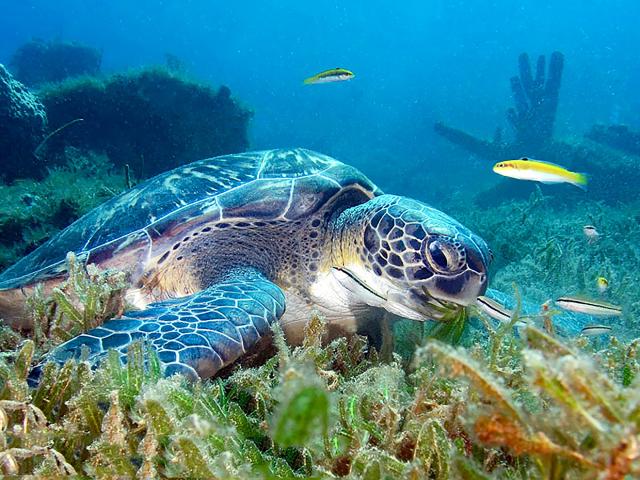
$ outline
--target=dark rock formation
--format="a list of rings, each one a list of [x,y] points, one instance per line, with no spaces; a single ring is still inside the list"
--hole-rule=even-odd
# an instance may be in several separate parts
[[[514,199],[526,199],[539,187],[546,196],[554,197],[554,204],[568,206],[586,197],[614,205],[621,202],[637,201],[640,176],[636,165],[637,161],[632,158],[621,155],[617,156],[607,149],[585,143],[571,144],[565,142],[555,141],[544,145],[538,152],[539,158],[562,165],[570,170],[587,173],[589,182],[586,193],[570,185],[547,185],[539,183],[505,178],[493,187],[477,195],[475,200],[481,206],[486,207],[496,205]],[[514,158],[516,155],[508,155],[502,158]]]
[[[71,146],[85,150],[103,152],[118,166],[128,165],[136,178],[147,177],[188,162],[217,155],[243,151],[248,147],[247,130],[251,112],[239,105],[231,96],[230,90],[225,86],[217,90],[185,79],[162,69],[149,69],[132,73],[115,75],[105,79],[98,79],[85,77],[50,86],[42,90],[41,97],[46,107],[51,128],[69,125],[47,141],[46,155],[53,162],[61,156],[67,146]],[[69,124],[80,117],[84,121]]]
[[[519,76],[511,77],[511,88],[516,108],[508,109],[507,118],[516,132],[516,144],[528,148],[538,148],[552,139],[553,129],[557,108],[564,61],[563,55],[558,52],[553,52],[550,58],[548,71],[545,78],[545,57],[542,55],[538,57],[535,79],[533,76],[528,55],[523,52],[519,57]]]
[[[451,142],[475,154],[487,159],[501,159],[508,155],[508,151],[516,149],[510,149],[508,145],[502,142],[501,136],[496,136],[493,141],[478,138],[464,131],[448,126],[438,121],[434,126],[435,132]]]
[[[436,132],[448,140],[479,156],[492,160],[497,160],[509,157],[519,158],[524,155],[537,156],[552,139],[564,61],[563,55],[555,51],[551,56],[548,69],[545,68],[546,64],[544,55],[538,58],[535,79],[533,76],[528,55],[524,53],[519,56],[519,75],[510,79],[515,107],[507,110],[507,118],[514,130],[515,140],[509,143],[504,142],[500,129],[496,131],[500,135],[495,135],[493,141],[480,139],[468,133],[441,123],[436,123],[434,127]]]
[[[30,176],[41,167],[33,153],[44,136],[47,123],[47,117],[43,106],[37,98],[22,84],[13,78],[9,72],[0,63],[0,176],[7,180],[11,180],[17,177]]]
[[[640,156],[640,132],[634,132],[628,129],[628,127],[623,125],[611,125],[607,126],[601,125],[595,125],[585,136],[589,139],[605,145],[631,154]]]
[[[522,53],[519,58],[519,75],[510,79],[515,106],[507,111],[507,118],[514,129],[515,137],[511,142],[504,142],[500,129],[496,131],[492,140],[481,139],[461,130],[439,123],[435,124],[434,129],[439,135],[469,151],[492,162],[526,156],[559,164],[571,170],[588,173],[589,180],[587,196],[613,204],[620,202],[636,200],[640,175],[633,161],[623,155],[617,156],[594,145],[580,144],[571,144],[553,139],[553,129],[558,102],[558,97],[564,61],[561,53],[553,52],[545,76],[545,57],[538,57],[535,77],[533,76],[528,56]],[[526,199],[538,186],[547,196],[554,196],[556,204],[569,204],[583,198],[585,193],[573,187],[547,185],[504,178],[492,188],[477,195],[476,200],[481,206],[490,206],[514,199]],[[623,127],[595,128],[586,136],[591,139],[632,153],[637,152],[640,144],[640,135],[631,133]]]
[[[15,75],[20,81],[29,86],[35,86],[51,82],[58,82],[70,77],[85,75],[95,75],[99,73],[102,59],[102,53],[94,48],[76,43],[54,41],[50,42],[39,40],[33,40],[19,47],[11,59],[10,65]]]

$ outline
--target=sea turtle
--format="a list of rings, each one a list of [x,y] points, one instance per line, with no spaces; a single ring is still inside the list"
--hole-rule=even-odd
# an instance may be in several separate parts
[[[155,349],[167,375],[179,372],[192,376],[209,377],[251,351],[271,331],[270,324],[280,321],[289,342],[300,343],[305,322],[317,311],[326,318],[330,337],[355,332],[366,332],[387,312],[414,320],[440,319],[444,311],[470,304],[486,290],[490,252],[484,241],[452,218],[420,201],[383,193],[359,171],[328,156],[303,149],[283,149],[222,156],[191,163],[153,178],[97,207],[0,275],[0,316],[13,325],[25,327],[24,297],[36,283],[44,283],[46,290],[66,276],[65,254],[72,250],[81,262],[125,270],[131,283],[127,298],[138,308],[74,338],[51,351],[47,358],[61,363],[87,347],[94,362],[113,347],[125,355],[128,343],[143,338]]]

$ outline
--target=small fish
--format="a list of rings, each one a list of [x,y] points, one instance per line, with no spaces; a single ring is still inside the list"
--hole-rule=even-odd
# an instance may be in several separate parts
[[[354,73],[348,70],[341,68],[336,68],[321,72],[304,80],[303,84],[314,84],[334,82],[343,81],[349,80],[355,77]]]
[[[493,168],[494,172],[507,177],[524,180],[538,181],[544,183],[570,183],[586,191],[587,177],[583,174],[570,171],[561,166],[552,163],[530,159],[524,157],[520,159],[498,162]]]
[[[596,279],[596,285],[600,293],[603,294],[608,290],[609,285],[609,281],[604,277],[601,276]]]
[[[608,303],[577,297],[560,297],[555,302],[556,305],[565,310],[596,316],[622,316],[622,311],[621,307]]]
[[[595,226],[591,225],[585,225],[583,228],[583,232],[589,244],[595,243],[595,242],[599,240],[600,235]]]
[[[583,327],[581,331],[581,335],[586,336],[595,336],[599,335],[608,334],[612,331],[612,327],[605,325],[589,325],[584,327]]]
[[[513,311],[507,309],[502,305],[489,297],[483,296],[479,296],[476,302],[477,306],[486,314],[490,317],[502,323],[510,323],[513,315]],[[516,327],[523,327],[527,323],[521,320],[517,320],[515,324]]]

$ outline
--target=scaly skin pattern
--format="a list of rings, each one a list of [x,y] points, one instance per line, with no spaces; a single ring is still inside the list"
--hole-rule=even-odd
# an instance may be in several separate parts
[[[335,265],[341,265],[378,294],[387,299],[403,294],[414,299],[399,300],[414,310],[416,319],[439,318],[430,306],[445,306],[451,303],[459,305],[469,305],[486,289],[487,281],[486,269],[491,260],[491,254],[486,244],[481,238],[447,215],[418,201],[393,195],[383,195],[343,212],[333,229],[334,235],[333,244],[341,247],[334,252],[331,262]]]
[[[83,348],[89,349],[89,360],[95,364],[111,349],[119,350],[122,361],[126,361],[128,347],[134,340],[143,340],[156,352],[166,375],[181,373],[193,378],[212,376],[226,365],[234,362],[262,337],[270,332],[270,325],[283,314],[286,301],[281,290],[253,269],[231,271],[223,281],[194,295],[151,305],[145,310],[128,312],[122,317],[108,322],[59,346],[49,353],[47,359],[62,363],[71,358],[77,358]],[[41,364],[31,372],[31,380],[36,382],[41,370]]]
[[[78,355],[86,346],[95,365],[110,348],[118,350],[125,362],[127,346],[134,340],[144,340],[157,352],[166,374],[180,373],[208,378],[250,351],[269,333],[273,322],[280,321],[289,339],[296,342],[312,312],[325,316],[333,336],[360,331],[365,323],[376,322],[384,312],[418,320],[439,319],[443,311],[469,304],[485,291],[489,253],[485,242],[450,217],[413,199],[383,194],[360,172],[331,158],[304,150],[294,149],[241,154],[205,160],[163,174],[114,199],[84,217],[0,276],[0,315],[3,308],[3,292],[29,287],[34,281],[51,280],[65,274],[59,256],[66,250],[75,251],[80,261],[97,263],[101,267],[124,267],[133,283],[128,296],[140,310],[131,311],[54,349],[46,359],[61,362]],[[125,211],[131,211],[129,226],[116,222]]]
[[[129,300],[139,309],[151,303],[195,293],[222,276],[248,256],[259,257],[270,275],[279,271],[272,261],[277,255],[261,255],[259,249],[264,245],[271,246],[278,231],[289,237],[321,210],[346,208],[366,201],[380,192],[361,172],[328,156],[302,149],[283,149],[230,155],[202,160],[159,175],[106,202],[71,225],[11,267],[0,274],[0,318],[15,328],[32,329],[31,317],[24,307],[25,301],[37,283],[44,283],[45,294],[66,277],[66,252],[73,252],[79,262],[95,264],[101,268],[116,268],[128,274],[132,287]],[[280,236],[278,252],[290,257],[296,253],[286,249]],[[307,238],[306,246],[319,245],[319,239]],[[249,236],[245,234],[262,229],[266,233]],[[316,231],[326,226],[325,218],[321,215],[322,226],[314,226]],[[256,243],[249,243],[243,237],[250,238]]]

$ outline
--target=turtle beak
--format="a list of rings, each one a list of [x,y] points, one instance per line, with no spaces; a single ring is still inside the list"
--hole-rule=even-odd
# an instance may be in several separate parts
[[[389,292],[388,299],[385,308],[389,311],[402,317],[417,321],[440,320],[449,315],[454,311],[458,311],[464,307],[457,303],[444,300],[438,299],[430,295],[426,289],[422,288],[417,288],[407,291],[400,291],[400,290]]]
[[[437,277],[433,283],[423,287],[424,293],[433,299],[440,302],[456,304],[462,306],[468,306],[475,303],[477,298],[485,293],[487,288],[487,274],[468,270],[456,276],[450,277]]]

